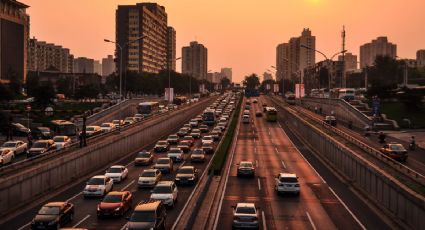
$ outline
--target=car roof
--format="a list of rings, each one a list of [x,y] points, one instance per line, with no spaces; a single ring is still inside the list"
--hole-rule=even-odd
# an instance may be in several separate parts
[[[44,205],[45,206],[62,206],[66,204],[68,202],[50,202]]]
[[[8,141],[4,143],[14,143],[23,142],[19,140],[14,140],[12,141]]]
[[[114,165],[109,168],[125,168],[125,166],[121,165]]]
[[[143,172],[155,172],[159,170],[157,169],[147,169],[143,170]]]
[[[160,201],[156,200],[158,201],[150,201],[143,203],[138,204],[135,208],[135,211],[149,211],[156,210],[159,205],[161,204],[161,201]]]
[[[159,181],[156,186],[170,186],[175,182],[172,181]]]
[[[95,175],[97,176],[93,176],[92,178],[97,178],[104,179],[107,177],[104,175]]]
[[[240,164],[244,163],[248,163],[253,164],[253,162],[251,161],[241,161]]]
[[[127,193],[127,191],[111,191],[106,195],[123,195]]]
[[[244,207],[255,208],[255,204],[253,203],[237,203],[237,207],[236,205],[237,208]]]
[[[189,169],[193,169],[196,167],[192,166],[183,166],[179,168],[182,169],[187,169],[185,168]]]
[[[280,173],[280,175],[279,173],[280,177],[288,177],[286,178],[290,177],[295,178],[297,177],[296,174],[292,173]]]

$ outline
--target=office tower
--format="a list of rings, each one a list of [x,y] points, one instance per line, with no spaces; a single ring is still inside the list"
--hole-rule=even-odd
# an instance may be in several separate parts
[[[169,69],[175,71],[176,69],[176,32],[174,28],[170,26],[167,29],[167,69]]]
[[[102,76],[104,76],[105,77],[110,75],[115,72],[115,64],[114,59],[112,55],[108,55],[107,57],[102,59]]]
[[[345,69],[346,73],[348,71],[356,70],[357,68],[357,55],[353,55],[352,53],[348,52],[346,52],[344,57],[345,65]],[[338,61],[342,61],[342,55],[339,55],[338,57]]]
[[[360,47],[360,68],[363,68],[367,66],[371,66],[374,65],[375,60],[377,56],[388,56],[395,59],[397,55],[397,45],[389,42],[388,41],[387,37],[378,37],[378,38],[374,40],[373,39],[371,43],[367,43],[361,46]]]
[[[221,73],[222,75],[230,80],[231,83],[232,81],[232,68],[224,67],[225,68],[221,68]]]
[[[63,73],[70,73],[72,68],[70,66],[70,58],[71,56],[69,48],[63,48],[62,46],[49,43],[33,38],[29,40],[28,53],[28,71],[44,71],[48,69],[53,70],[53,69]]]
[[[199,80],[207,79],[207,48],[203,45],[195,41],[190,42],[190,46],[182,47],[182,73],[190,75],[195,78]]]

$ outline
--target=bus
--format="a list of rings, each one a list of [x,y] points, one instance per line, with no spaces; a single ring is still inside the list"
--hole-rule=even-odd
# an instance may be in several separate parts
[[[294,99],[296,99],[295,94],[291,94],[293,93],[289,94],[286,94],[285,97],[286,102],[290,105],[295,105],[296,100]]]
[[[338,97],[339,99],[343,99],[347,101],[352,100],[356,99],[355,98],[355,89],[349,88],[342,88],[338,90]]]
[[[272,122],[276,122],[277,120],[277,110],[273,107],[267,107],[266,110],[266,116],[265,116],[267,121]]]
[[[140,102],[137,108],[138,113],[142,114],[145,117],[150,116],[159,112],[159,102],[142,102],[141,104]]]
[[[50,126],[55,135],[68,136],[73,136],[77,135],[77,126],[73,123],[69,121],[65,120],[53,120],[50,122]]]
[[[187,98],[183,96],[179,96],[181,97],[175,97],[173,100],[173,104],[180,105],[185,104],[187,100]]]
[[[202,115],[203,124],[210,126],[213,126],[215,124],[216,120],[216,118],[215,111],[213,110],[208,109],[207,111],[206,109]]]

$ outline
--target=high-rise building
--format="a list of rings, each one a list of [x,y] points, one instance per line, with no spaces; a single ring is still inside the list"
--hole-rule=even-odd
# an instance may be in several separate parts
[[[353,55],[352,53],[348,52],[344,54],[345,67],[345,71],[352,71],[357,69],[357,55]],[[339,55],[338,57],[338,61],[342,61],[342,55]]]
[[[99,60],[94,60],[93,65],[94,65],[93,69],[94,67],[94,73],[98,74],[98,75],[102,76],[102,65]]]
[[[119,5],[116,11],[116,41],[123,49],[123,69],[126,70],[139,72],[150,72],[155,73],[167,68],[166,64],[167,52],[167,15],[164,7],[154,3],[138,3],[135,5]],[[117,44],[116,51],[117,63],[120,63],[120,51]],[[140,39],[143,35],[147,37]]]
[[[265,72],[263,74],[263,81],[269,80],[273,80],[273,77],[271,73]]]
[[[315,36],[312,36],[311,32],[308,28],[304,28],[302,32],[300,37],[293,37],[286,43],[279,44],[276,49],[276,59],[277,81],[279,81],[283,78],[288,79],[298,80],[297,72],[301,74],[306,67],[313,66],[315,63]],[[312,48],[310,49],[304,48],[301,46],[306,46]]]
[[[27,55],[29,32],[29,17],[26,10],[29,6],[15,0],[1,0],[0,3],[0,82],[4,82],[6,83],[10,81],[10,76],[15,75],[24,82],[26,81],[27,65]]]
[[[71,58],[70,50],[59,45],[56,45],[51,43],[47,43],[43,41],[39,41],[35,38],[29,39],[28,56],[28,71],[44,71],[48,69],[52,70],[53,69],[63,73],[70,73],[72,68],[70,66],[70,56]]]
[[[224,67],[225,68],[221,68],[221,73],[222,75],[230,80],[231,83],[232,81],[232,68]]]
[[[190,46],[182,47],[182,73],[190,75],[198,80],[207,79],[207,49],[204,45],[194,41],[190,42]]]
[[[176,32],[174,28],[170,26],[167,29],[167,69],[169,69],[175,71],[176,69]]]
[[[378,38],[374,40],[373,39],[371,43],[367,43],[361,46],[360,47],[360,68],[364,68],[365,67],[374,65],[375,60],[377,56],[388,56],[395,59],[397,55],[397,45],[389,42],[388,41],[387,37],[378,37]]]
[[[419,50],[416,52],[416,56],[417,66],[420,67],[425,67],[425,49],[421,49],[423,50]]]
[[[102,76],[104,76],[105,77],[110,75],[115,72],[115,64],[114,59],[112,55],[108,55],[107,57],[102,59]]]
[[[74,58],[74,66],[73,73],[95,73],[94,68],[94,59],[90,59],[85,57]]]

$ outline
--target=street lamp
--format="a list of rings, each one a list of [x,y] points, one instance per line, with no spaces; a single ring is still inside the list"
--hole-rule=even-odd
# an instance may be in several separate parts
[[[171,65],[173,61],[176,61],[181,59],[181,57],[177,57],[179,58],[175,58],[174,60],[170,60],[168,64],[168,91],[169,89],[168,94],[168,100],[170,104],[171,101],[171,76],[170,78],[171,73],[170,75],[171,69]]]
[[[282,97],[284,97],[284,80],[282,76]],[[272,68],[277,72],[277,68],[274,66],[269,66]],[[277,81],[277,78],[276,79]]]

